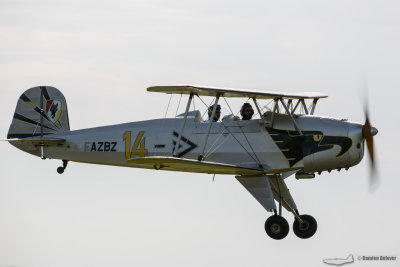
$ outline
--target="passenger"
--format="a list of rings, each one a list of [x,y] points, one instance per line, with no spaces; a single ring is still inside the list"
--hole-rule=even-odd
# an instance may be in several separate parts
[[[242,120],[251,120],[252,116],[254,115],[254,111],[252,107],[249,103],[244,103],[241,108],[240,113],[242,117]]]
[[[219,105],[217,105],[213,119],[213,122],[215,122],[219,120],[221,115],[221,106]],[[212,113],[214,106],[215,105],[211,105],[208,109],[208,115],[209,119],[205,122],[210,122]]]

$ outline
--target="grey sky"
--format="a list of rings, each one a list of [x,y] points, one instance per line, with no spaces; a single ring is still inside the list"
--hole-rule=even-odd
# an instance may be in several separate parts
[[[321,101],[315,113],[364,122],[359,79],[365,74],[368,78],[371,119],[380,132],[375,139],[381,182],[379,191],[369,195],[367,184],[368,159],[348,171],[325,173],[313,180],[298,181],[291,177],[286,180],[300,211],[314,216],[318,222],[318,232],[310,240],[299,240],[291,231],[286,239],[279,241],[269,239],[263,228],[266,218],[270,216],[232,176],[217,176],[214,184],[210,175],[176,173],[71,163],[62,177],[55,172],[61,162],[54,160],[41,160],[17,150],[6,142],[1,142],[0,181],[0,266],[242,266],[295,265],[324,266],[323,259],[356,255],[400,255],[399,205],[398,142],[399,120],[396,113],[400,84],[399,75],[400,63],[400,4],[396,1],[125,1],[13,1],[1,0],[0,5],[0,46],[1,138],[5,139],[18,98],[26,89],[39,85],[51,85],[62,91],[67,99],[71,128],[76,129],[163,117],[169,99],[166,95],[147,93],[144,88],[154,85],[191,84],[258,90],[322,91],[330,97]],[[398,262],[377,262],[373,265],[396,266]],[[294,219],[286,211],[285,216],[291,225]]]

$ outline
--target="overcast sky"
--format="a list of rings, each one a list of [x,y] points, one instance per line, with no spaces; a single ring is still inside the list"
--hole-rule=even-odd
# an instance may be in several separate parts
[[[348,256],[400,255],[399,209],[400,205],[398,162],[399,144],[398,140],[399,120],[398,112],[400,56],[400,3],[396,1],[339,0],[331,1],[209,1],[143,0],[49,1],[0,0],[0,138],[5,139],[19,97],[26,89],[40,85],[51,85],[61,90],[67,99],[71,130],[163,117],[169,100],[167,95],[147,93],[146,87],[156,85],[191,84],[256,90],[289,91],[319,91],[329,94],[328,98],[320,101],[316,114],[364,122],[360,77],[367,76],[372,124],[380,130],[375,139],[381,182],[378,192],[368,193],[368,159],[347,171],[325,173],[311,180],[299,181],[290,176],[286,181],[301,213],[312,214],[318,220],[318,232],[309,240],[300,240],[292,232],[282,241],[271,240],[264,231],[264,222],[270,216],[232,176],[217,175],[214,183],[211,175],[167,172],[70,163],[63,176],[55,172],[61,161],[39,159],[16,149],[6,142],[0,142],[0,267],[11,266],[47,267],[62,266],[292,266],[296,265],[323,266],[322,259]],[[395,262],[373,262],[374,266],[398,266],[400,259]],[[283,212],[291,227],[293,220],[292,215]],[[368,262],[356,261],[357,266],[373,266]],[[179,99],[173,99],[175,109]]]

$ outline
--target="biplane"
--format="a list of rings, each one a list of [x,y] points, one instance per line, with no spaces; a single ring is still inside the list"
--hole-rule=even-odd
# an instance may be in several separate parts
[[[364,124],[346,120],[314,115],[317,102],[328,96],[318,92],[286,93],[201,87],[197,86],[156,86],[147,88],[148,92],[153,92],[188,96],[185,112],[172,118],[164,118],[70,131],[66,99],[58,89],[48,86],[39,86],[27,90],[20,96],[7,137],[8,141],[15,147],[43,159],[62,159],[62,165],[56,171],[62,175],[69,161],[76,162],[172,171],[233,175],[240,183],[262,206],[266,210],[273,214],[265,221],[265,231],[272,239],[283,239],[289,233],[289,224],[282,214],[283,208],[294,215],[293,232],[297,237],[305,239],[314,235],[317,229],[317,222],[311,215],[301,214],[285,182],[288,177],[293,175],[298,179],[310,179],[325,171],[347,169],[358,164],[363,158],[365,141],[373,164],[373,137],[379,131],[370,125],[368,116]],[[205,121],[199,110],[189,111],[194,98],[212,97],[213,105],[211,115],[213,119],[219,100],[230,98],[244,98],[254,106],[258,116],[248,120],[232,119],[232,115],[218,121]],[[268,110],[260,102],[268,100],[271,106]]]

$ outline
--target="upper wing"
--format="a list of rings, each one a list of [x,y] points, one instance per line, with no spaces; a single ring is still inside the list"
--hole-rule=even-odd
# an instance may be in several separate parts
[[[279,173],[287,171],[301,169],[299,168],[277,169],[268,170],[247,168],[234,165],[227,164],[214,162],[203,161],[199,161],[191,159],[178,158],[172,157],[145,157],[133,158],[126,161],[130,164],[140,167],[153,169],[167,170],[172,171],[193,172],[197,173],[220,174],[247,175],[259,175],[267,173]]]
[[[292,93],[261,91],[242,90],[236,89],[212,88],[193,86],[154,86],[147,88],[147,91],[152,92],[161,92],[169,94],[193,94],[205,96],[215,96],[219,94],[225,97],[244,97],[262,99],[273,99],[277,97],[279,98],[296,99],[313,99],[326,98],[327,95],[317,92],[310,92]]]

